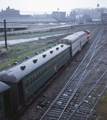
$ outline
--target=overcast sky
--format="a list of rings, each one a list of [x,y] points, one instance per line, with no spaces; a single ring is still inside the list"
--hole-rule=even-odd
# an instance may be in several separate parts
[[[79,8],[96,8],[98,3],[100,6],[101,7],[106,7],[107,9],[107,0],[0,0],[0,12],[2,8],[4,11],[9,5],[11,9],[13,9],[20,10],[21,14],[24,13],[30,13],[34,14],[35,12],[39,13],[37,12],[49,12],[56,11],[59,7],[59,11],[63,11],[68,12],[72,10],[70,9]]]

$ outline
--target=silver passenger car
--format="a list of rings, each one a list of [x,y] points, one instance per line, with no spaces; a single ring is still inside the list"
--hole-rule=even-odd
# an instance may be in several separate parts
[[[60,40],[59,43],[63,43],[68,44],[71,46],[71,53],[73,57],[79,50],[80,52],[83,46],[87,41],[86,34],[85,36],[86,32],[82,31],[78,31],[80,32],[77,32],[73,34],[69,35],[66,37]]]

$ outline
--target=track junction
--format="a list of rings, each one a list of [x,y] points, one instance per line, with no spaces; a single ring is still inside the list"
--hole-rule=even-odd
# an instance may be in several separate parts
[[[68,81],[55,99],[51,104],[44,114],[41,118],[40,120],[83,120],[87,120],[94,111],[94,109],[99,100],[101,96],[104,92],[106,88],[107,83],[106,79],[107,75],[106,76],[107,70],[107,48],[107,44],[106,40],[107,36],[106,34],[103,34],[105,29],[106,28],[100,28],[95,39],[91,45],[90,48],[86,54],[84,58]],[[91,33],[90,39],[94,37],[95,34],[98,29],[96,27]]]

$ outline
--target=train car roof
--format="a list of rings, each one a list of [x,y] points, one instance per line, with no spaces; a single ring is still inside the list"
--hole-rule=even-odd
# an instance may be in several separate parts
[[[1,94],[10,89],[10,88],[11,87],[6,84],[0,81],[0,94]]]
[[[27,75],[29,74],[45,63],[50,60],[57,55],[58,55],[65,50],[71,46],[63,44],[58,44],[60,45],[57,45],[43,52],[42,53],[35,56],[29,59],[24,62],[13,67],[9,69],[5,70],[1,72],[0,71],[0,75],[1,81],[12,83],[17,83],[23,78]]]
[[[61,40],[68,40],[72,42],[73,42],[81,36],[85,34],[85,32],[84,31],[81,31],[77,32],[73,34],[69,35],[66,37]]]

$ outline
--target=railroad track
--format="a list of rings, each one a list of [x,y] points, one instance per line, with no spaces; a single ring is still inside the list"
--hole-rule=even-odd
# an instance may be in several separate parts
[[[74,73],[68,81],[64,87],[53,102],[42,117],[41,118],[40,120],[65,120],[69,119],[71,120],[72,116],[74,116],[73,119],[74,120],[74,118],[77,120],[77,118],[83,120],[83,119],[87,119],[91,113],[92,112],[88,112],[88,114],[77,114],[79,110],[76,108],[81,108],[78,106],[82,106],[85,99],[86,99],[86,103],[88,100],[85,98],[91,95],[89,95],[89,91],[94,90],[94,89],[97,85],[95,85],[95,83],[99,83],[101,79],[100,80],[100,76],[102,79],[104,75],[105,75],[107,66],[105,62],[107,58],[107,48],[105,48],[105,47],[107,43],[103,43],[102,41],[107,37],[103,35],[104,28],[102,28],[99,32],[97,36],[91,46],[86,55]],[[103,68],[101,72],[96,71],[99,67],[99,66]],[[94,78],[93,74],[96,74],[96,78]],[[95,79],[90,80],[90,76]],[[91,86],[90,88],[90,83],[92,87],[93,85],[93,89]],[[106,88],[106,84],[105,83],[105,87],[102,88]],[[83,108],[85,110],[86,110],[84,106]],[[84,115],[84,118],[80,118],[83,117]],[[95,34],[91,35],[94,36],[94,35]],[[90,81],[90,82],[88,81],[89,79]],[[98,100],[97,98],[96,102]],[[89,110],[88,107],[87,109]],[[101,92],[100,94],[102,94]],[[83,113],[85,113],[84,111]],[[82,104],[79,104],[80,103]],[[80,116],[82,117],[79,117]]]
[[[76,109],[71,113],[67,119],[68,120],[87,120],[93,111],[96,105],[104,92],[107,87],[107,84],[104,80],[106,79],[107,69],[102,75],[96,82],[92,87],[83,98],[80,102],[79,104],[75,104]],[[94,112],[93,114],[95,114]]]

